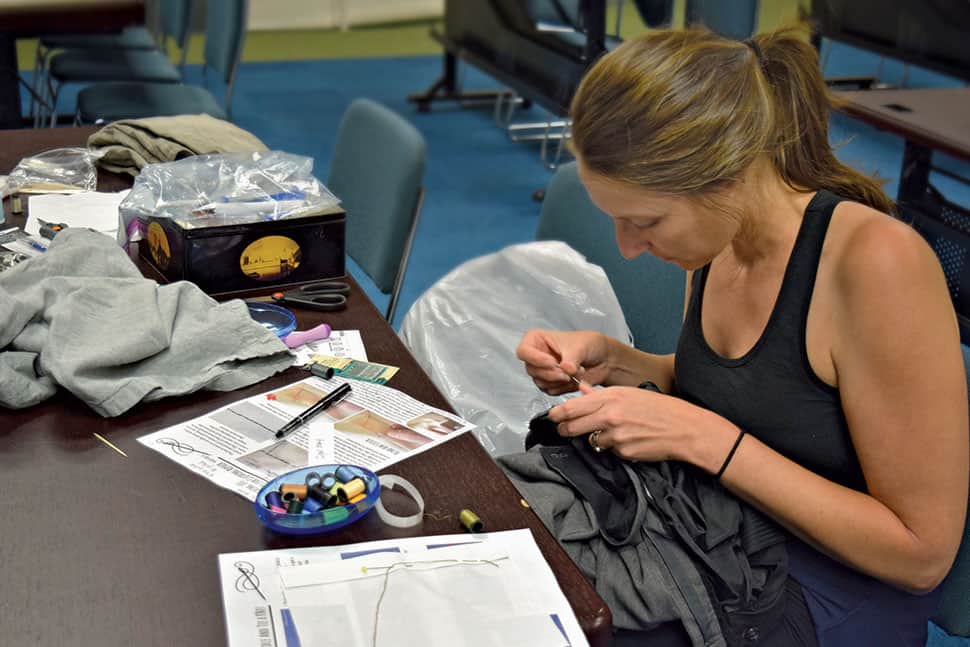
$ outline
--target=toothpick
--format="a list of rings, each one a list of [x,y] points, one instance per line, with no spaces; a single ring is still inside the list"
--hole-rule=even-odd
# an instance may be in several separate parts
[[[122,450],[99,434],[95,432],[93,435],[102,442],[112,449],[126,458],[128,458],[127,454]]]

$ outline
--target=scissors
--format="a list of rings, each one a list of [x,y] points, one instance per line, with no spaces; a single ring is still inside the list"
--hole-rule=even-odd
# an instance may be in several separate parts
[[[273,300],[278,303],[283,303],[321,311],[335,311],[345,309],[350,288],[349,284],[339,281],[326,281],[303,285],[285,292],[278,292],[271,295]]]

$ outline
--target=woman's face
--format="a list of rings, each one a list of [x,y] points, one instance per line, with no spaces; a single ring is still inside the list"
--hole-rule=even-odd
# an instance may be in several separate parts
[[[673,263],[686,270],[694,270],[704,266],[720,253],[736,236],[740,227],[739,219],[731,217],[722,212],[704,208],[701,204],[681,196],[653,192],[639,187],[618,183],[588,170],[579,161],[578,166],[580,178],[594,204],[612,219],[620,253],[624,258],[632,259],[646,252],[664,261]]]

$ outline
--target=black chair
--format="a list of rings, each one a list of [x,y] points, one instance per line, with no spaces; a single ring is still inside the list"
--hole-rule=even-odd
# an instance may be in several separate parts
[[[917,202],[899,204],[902,218],[907,221],[925,238],[936,253],[941,263],[959,323],[961,342],[970,345],[970,210],[947,200],[934,186],[928,185],[926,192]]]

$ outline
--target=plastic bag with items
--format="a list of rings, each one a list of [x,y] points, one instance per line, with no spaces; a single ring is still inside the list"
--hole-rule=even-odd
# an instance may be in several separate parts
[[[35,155],[23,158],[11,172],[7,180],[7,192],[11,194],[20,193],[37,193],[95,191],[97,187],[97,172],[95,163],[102,153],[84,148],[73,147],[52,149]]]
[[[339,204],[340,200],[312,175],[313,158],[276,151],[201,155],[170,162],[146,165],[137,177],[129,194],[119,207],[121,221],[118,232],[119,242],[123,244],[142,239],[147,216],[172,218],[185,229],[250,223],[309,215]]]
[[[595,330],[628,342],[632,339],[621,309],[603,269],[587,262],[582,255],[558,240],[513,245],[498,252],[467,261],[434,284],[413,304],[404,319],[399,336],[460,416],[476,424],[475,435],[493,457],[523,450],[529,419],[564,399],[543,394],[533,383],[514,353],[523,333],[532,328]]]

